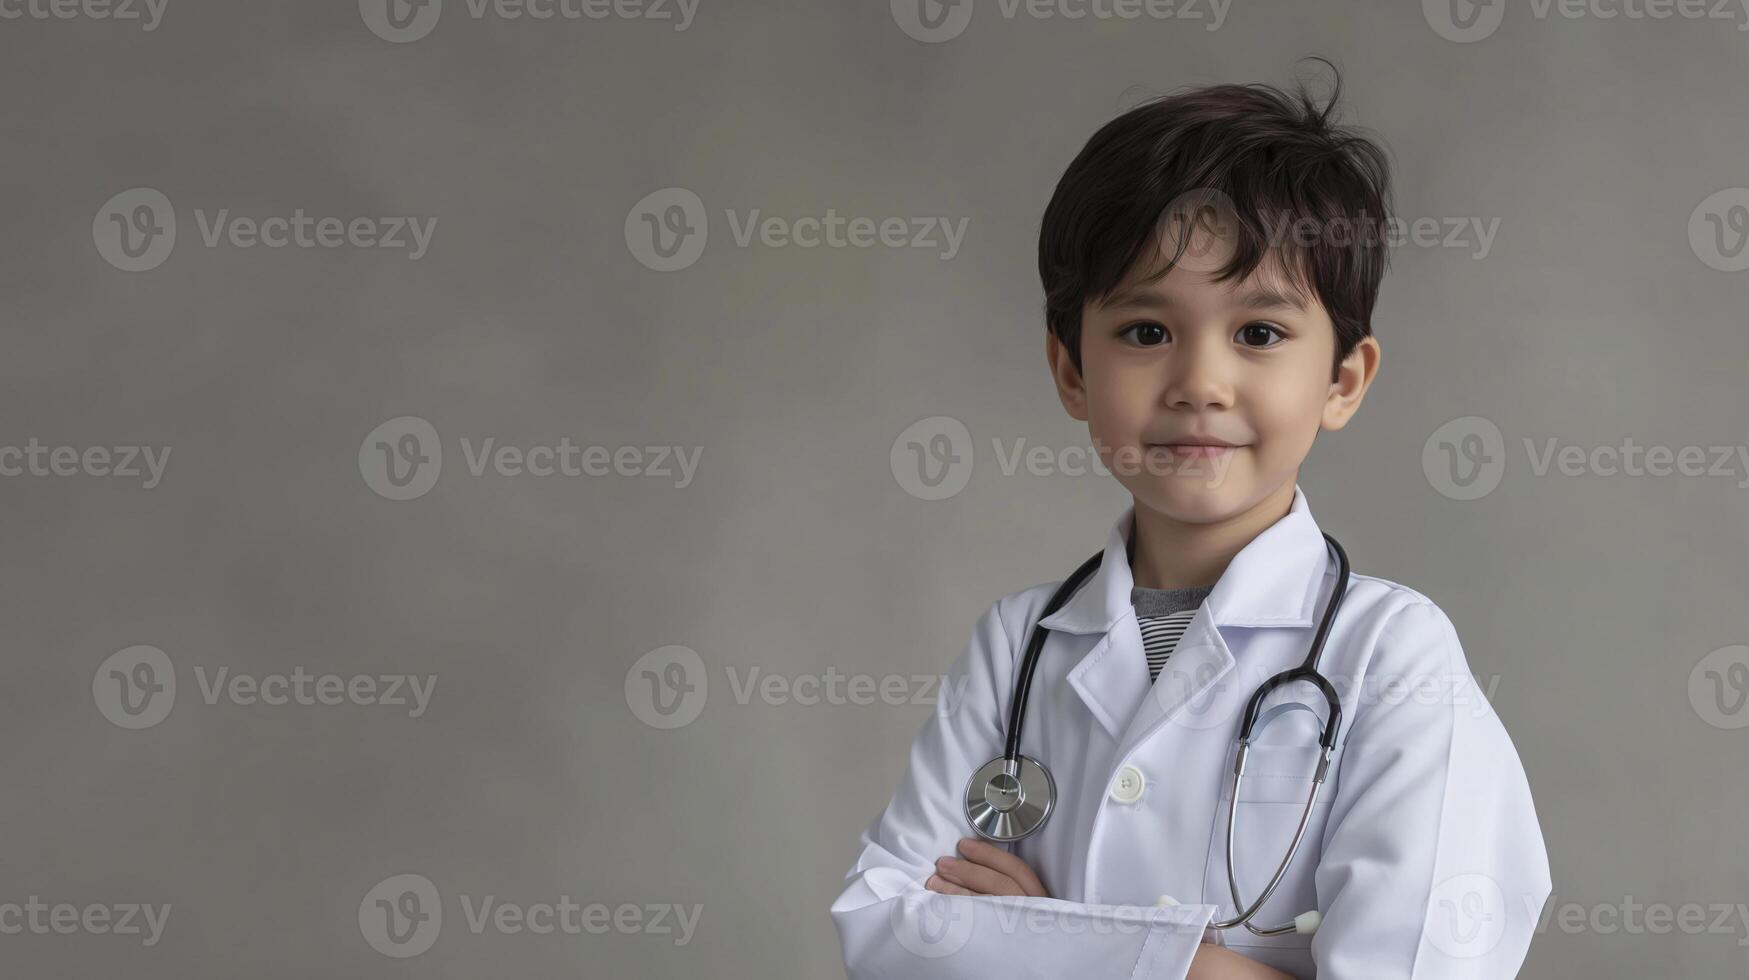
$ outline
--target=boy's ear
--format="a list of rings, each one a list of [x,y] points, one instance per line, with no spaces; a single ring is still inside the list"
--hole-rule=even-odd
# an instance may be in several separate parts
[[[1343,428],[1359,408],[1366,392],[1377,373],[1380,362],[1380,347],[1375,337],[1369,336],[1362,339],[1340,365],[1336,379],[1331,383],[1320,426],[1327,431],[1335,431]]]
[[[1071,417],[1084,422],[1088,420],[1085,386],[1080,372],[1071,359],[1067,350],[1053,331],[1047,328],[1045,332],[1047,337],[1047,361],[1062,404]]]

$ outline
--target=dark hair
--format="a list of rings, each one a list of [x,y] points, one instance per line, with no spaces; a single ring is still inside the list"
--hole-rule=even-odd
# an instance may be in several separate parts
[[[1187,202],[1219,202],[1233,225],[1233,257],[1215,273],[1217,283],[1250,276],[1274,250],[1292,286],[1316,296],[1330,314],[1336,332],[1336,367],[1371,330],[1370,320],[1387,262],[1384,234],[1390,199],[1388,160],[1382,148],[1356,132],[1330,123],[1340,95],[1340,77],[1331,63],[1318,58],[1337,75],[1329,102],[1320,110],[1302,82],[1294,95],[1264,84],[1222,84],[1156,97],[1109,121],[1094,134],[1064,172],[1043,215],[1039,244],[1039,271],[1044,289],[1047,326],[1066,347],[1079,371],[1083,304],[1108,297],[1145,251],[1152,249],[1166,221]],[[1166,275],[1182,256],[1187,236],[1159,269],[1146,277],[1150,283]],[[1316,229],[1349,228],[1344,241]],[[1295,224],[1303,234],[1284,237],[1279,232]]]

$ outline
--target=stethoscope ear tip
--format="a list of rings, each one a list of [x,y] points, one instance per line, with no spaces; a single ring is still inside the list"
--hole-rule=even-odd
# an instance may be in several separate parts
[[[1315,933],[1321,924],[1321,913],[1314,909],[1296,916],[1294,920],[1295,932],[1301,935],[1311,935]]]

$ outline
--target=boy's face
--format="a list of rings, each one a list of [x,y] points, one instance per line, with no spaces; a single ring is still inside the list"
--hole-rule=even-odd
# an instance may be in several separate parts
[[[1246,280],[1217,284],[1211,279],[1230,253],[1231,243],[1202,233],[1166,277],[1142,286],[1135,271],[1103,302],[1084,306],[1080,347],[1082,368],[1078,373],[1053,334],[1049,339],[1049,359],[1066,410],[1087,424],[1102,461],[1141,505],[1183,523],[1206,524],[1237,517],[1271,500],[1284,507],[1319,429],[1341,429],[1357,408],[1377,366],[1377,342],[1367,337],[1331,379],[1336,342],[1332,320],[1314,295],[1298,293],[1271,261]],[[1138,272],[1159,266],[1145,255]]]

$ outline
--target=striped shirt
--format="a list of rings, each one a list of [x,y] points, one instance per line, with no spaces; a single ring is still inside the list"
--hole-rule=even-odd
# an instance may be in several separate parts
[[[1162,590],[1132,587],[1132,602],[1137,612],[1137,622],[1142,638],[1151,682],[1156,679],[1202,603],[1212,590],[1212,586]]]

